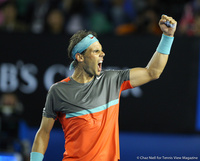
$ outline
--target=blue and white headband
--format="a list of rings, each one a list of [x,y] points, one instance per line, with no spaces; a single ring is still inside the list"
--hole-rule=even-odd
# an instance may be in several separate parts
[[[98,40],[96,37],[91,34],[88,35],[84,38],[78,43],[75,45],[72,51],[72,57],[75,61],[76,57],[74,56],[78,53],[81,53],[85,50],[92,44],[95,42],[99,41]],[[70,65],[70,70],[73,69],[73,61]]]

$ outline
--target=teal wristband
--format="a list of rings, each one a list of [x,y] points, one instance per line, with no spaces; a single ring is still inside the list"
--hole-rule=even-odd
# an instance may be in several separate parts
[[[156,50],[160,53],[168,55],[170,54],[171,47],[174,39],[174,37],[167,36],[163,34],[162,33],[162,37],[158,46]]]
[[[42,161],[44,157],[44,155],[38,152],[31,152],[30,157],[30,161]]]

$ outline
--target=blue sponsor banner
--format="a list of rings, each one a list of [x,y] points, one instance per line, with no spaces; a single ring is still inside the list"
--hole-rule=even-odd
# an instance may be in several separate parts
[[[5,153],[7,152],[3,153],[5,152],[0,152],[0,161],[21,161],[22,159],[21,155],[17,153]]]
[[[198,90],[197,95],[197,103],[196,118],[196,130],[199,131],[200,131],[200,55],[199,57],[199,65],[198,69],[199,67],[198,72],[198,89],[197,92]],[[200,54],[200,52],[198,53]],[[199,47],[200,49],[200,46]]]

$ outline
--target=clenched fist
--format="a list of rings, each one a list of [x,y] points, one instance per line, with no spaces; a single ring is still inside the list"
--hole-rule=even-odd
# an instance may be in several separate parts
[[[173,37],[176,30],[177,23],[178,22],[173,19],[173,18],[166,15],[162,15],[162,16],[159,22],[160,29],[162,30],[163,34],[165,34],[165,35]]]

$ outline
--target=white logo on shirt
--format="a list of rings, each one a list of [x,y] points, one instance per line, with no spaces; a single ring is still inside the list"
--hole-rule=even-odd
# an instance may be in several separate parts
[[[96,78],[99,79],[103,76],[102,75],[98,77]]]

